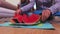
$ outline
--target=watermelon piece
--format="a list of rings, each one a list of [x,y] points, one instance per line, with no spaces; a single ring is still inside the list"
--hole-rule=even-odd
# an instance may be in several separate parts
[[[17,16],[16,18],[20,24],[21,23],[23,22],[23,16],[21,15]]]
[[[10,20],[13,24],[18,23],[19,23],[17,19],[14,19]]]
[[[23,16],[23,22],[25,23],[30,21],[28,16],[25,14]]]
[[[21,11],[19,10],[18,9],[15,13],[14,17],[16,18],[16,17],[20,15]]]
[[[17,23],[12,19],[9,21],[12,22],[13,24]]]
[[[40,15],[34,14],[30,15],[32,16],[27,16],[25,13],[23,16],[23,22],[26,24],[34,24],[39,21],[40,17]]]
[[[34,14],[32,14],[29,16],[25,14],[21,15],[20,13],[19,15],[19,10],[17,10],[14,17],[13,16],[12,22],[17,22],[22,23],[23,22],[25,24],[35,24],[39,21],[40,17],[40,15]]]
[[[23,17],[24,16],[21,15],[17,16],[10,20],[12,23],[22,23],[23,21]]]
[[[20,15],[20,12],[22,11],[18,10],[15,12],[15,14],[12,20],[10,21],[13,22],[18,23],[16,22],[22,23],[23,19],[22,21],[23,17],[24,16]]]
[[[33,14],[29,16],[28,15],[24,14],[23,15],[18,15],[19,16],[13,17],[17,19],[15,20],[13,22],[17,22],[18,21],[20,23],[24,22],[24,24],[36,24],[40,20],[40,15],[37,15],[37,14]],[[16,21],[16,20],[18,20]]]

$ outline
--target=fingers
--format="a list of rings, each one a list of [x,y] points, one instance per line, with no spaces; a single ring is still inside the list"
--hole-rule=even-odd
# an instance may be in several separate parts
[[[45,21],[47,18],[48,20],[48,18],[50,15],[50,11],[48,10],[43,10],[42,15],[42,21]]]
[[[16,12],[17,14],[22,12],[21,11],[19,8]]]
[[[42,21],[44,21],[44,16],[45,16],[43,11],[42,14]]]

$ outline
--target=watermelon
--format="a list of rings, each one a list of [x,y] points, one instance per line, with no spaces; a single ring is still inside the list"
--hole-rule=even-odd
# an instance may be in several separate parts
[[[34,14],[33,14],[29,16],[28,17],[25,13],[23,16],[23,22],[26,24],[33,24],[37,23],[40,19],[40,15]]]
[[[22,17],[24,16],[20,15],[21,11],[19,10],[18,9],[15,13],[15,14],[12,20],[11,21],[11,22],[16,23],[18,23],[16,22],[22,23],[23,19],[22,21],[23,18]]]
[[[12,20],[12,22],[18,23],[16,22],[27,24],[36,24],[40,19],[40,15],[34,14],[32,14],[29,16],[25,14],[21,15],[20,13],[19,15],[19,9],[15,14],[15,15]]]

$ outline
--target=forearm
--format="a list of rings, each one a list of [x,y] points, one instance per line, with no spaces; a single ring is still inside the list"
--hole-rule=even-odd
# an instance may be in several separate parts
[[[8,9],[0,7],[0,17],[13,17],[15,13],[15,11],[13,10]]]
[[[49,9],[51,10],[52,14],[56,13],[59,9],[60,7],[60,3],[56,3],[56,4],[50,7]]]
[[[0,13],[0,17],[13,17],[15,15],[13,14],[12,14]]]
[[[0,7],[8,8],[9,9],[16,10],[17,8],[17,6],[15,6],[5,1],[2,1]]]
[[[25,6],[21,8],[19,8],[23,11],[27,11],[31,9],[34,5],[35,1],[33,0],[31,0],[30,3]]]
[[[0,7],[0,13],[12,14],[16,13],[14,12],[16,11],[12,10]]]

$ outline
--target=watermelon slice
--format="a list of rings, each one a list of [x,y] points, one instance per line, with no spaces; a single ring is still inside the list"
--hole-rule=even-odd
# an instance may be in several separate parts
[[[20,15],[20,12],[22,11],[18,10],[15,12],[15,14],[12,20],[10,21],[13,23],[18,23],[16,22],[22,23],[23,19],[22,21],[23,17],[24,16]]]
[[[27,16],[25,13],[23,16],[23,22],[26,24],[35,24],[39,21],[40,17],[40,15],[34,14],[30,15],[32,16]]]
[[[23,16],[22,15],[18,15],[16,18],[20,24],[21,23],[23,22]]]
[[[11,21],[16,23],[17,22],[22,23],[23,22],[25,24],[36,24],[40,19],[40,15],[34,14],[32,14],[29,16],[25,14],[21,15],[20,13],[19,15],[19,10],[18,9],[16,13],[15,14],[15,15]]]

